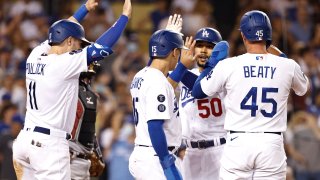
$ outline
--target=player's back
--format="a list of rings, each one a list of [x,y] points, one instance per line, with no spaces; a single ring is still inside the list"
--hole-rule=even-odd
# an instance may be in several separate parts
[[[32,126],[36,125],[50,128],[54,128],[64,130],[67,132],[71,132],[72,125],[75,118],[76,105],[78,96],[78,79],[81,72],[87,70],[86,57],[86,49],[65,53],[60,55],[54,54],[46,54],[49,47],[46,42],[35,48],[27,59],[26,70],[27,105],[26,120],[26,124],[32,127]]]
[[[179,111],[182,124],[182,134],[183,138],[188,139],[212,139],[212,137],[221,136],[225,135],[227,133],[224,129],[225,109],[223,101],[224,99],[225,93],[223,92],[207,98],[201,99],[195,99],[191,94],[193,89],[190,89],[181,82],[179,84],[180,93],[179,106]],[[190,71],[196,75],[200,75],[199,68],[195,68]]]
[[[218,83],[226,88],[227,92],[225,103],[227,111],[225,129],[230,130],[237,130],[253,132],[261,132],[265,131],[270,132],[282,132],[286,130],[287,110],[287,101],[291,88],[299,95],[303,95],[307,90],[307,80],[304,76],[298,64],[292,60],[280,57],[270,54],[250,54],[248,53],[237,57],[227,59],[218,63],[216,69],[220,69],[212,75]]]
[[[161,71],[154,68],[146,67],[141,70],[135,75],[131,84],[130,91],[132,97],[133,103],[133,111],[136,128],[136,136],[135,143],[142,145],[152,146],[148,131],[147,121],[153,119],[160,119],[165,120],[164,126],[164,131],[166,135],[168,146],[179,146],[181,142],[181,124],[180,119],[178,113],[178,107],[176,102],[173,88]]]

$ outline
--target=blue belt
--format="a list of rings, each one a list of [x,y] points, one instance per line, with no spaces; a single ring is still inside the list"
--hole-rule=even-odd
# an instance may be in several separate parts
[[[49,135],[51,134],[50,131],[50,129],[38,126],[35,126],[35,129],[34,127],[33,132],[36,132]],[[68,133],[67,132],[65,137],[67,140],[71,139],[71,135]],[[27,130],[27,131],[31,129],[29,128],[24,129]]]
[[[214,140],[200,140],[196,141],[190,141],[190,144],[192,148],[204,149],[215,146],[218,146],[218,144],[215,144]],[[226,139],[224,138],[220,138],[219,141],[220,141],[220,145],[222,145],[226,143]],[[188,144],[186,144],[187,146],[188,148]]]

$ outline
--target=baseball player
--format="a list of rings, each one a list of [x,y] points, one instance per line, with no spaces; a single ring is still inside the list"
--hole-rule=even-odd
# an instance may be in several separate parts
[[[89,65],[88,72],[81,72],[79,80],[79,98],[77,106],[76,117],[73,128],[71,134],[72,138],[69,142],[70,151],[71,159],[71,179],[85,179],[89,180],[91,176],[97,176],[101,174],[104,168],[104,164],[101,151],[95,135],[96,110],[97,106],[98,97],[91,89],[91,80],[98,70],[100,65],[95,62]]]
[[[129,169],[132,175],[137,179],[153,179],[157,180],[170,179],[182,179],[179,172],[180,166],[179,161],[173,154],[181,144],[181,123],[179,118],[178,109],[173,87],[166,78],[167,73],[175,67],[181,54],[181,49],[186,49],[183,44],[182,35],[176,32],[168,30],[159,30],[152,35],[149,41],[149,54],[151,59],[150,66],[145,67],[136,74],[131,84],[130,91],[133,102],[133,112],[136,128],[136,132],[135,147],[129,159]]]
[[[197,63],[198,67],[191,70],[179,84],[180,93],[179,110],[180,116],[182,123],[182,138],[187,147],[185,155],[182,162],[182,175],[184,180],[193,179],[201,180],[210,179],[219,179],[220,161],[223,150],[223,146],[226,142],[226,137],[227,131],[223,129],[225,114],[225,110],[223,102],[224,93],[217,94],[209,98],[200,99],[196,99],[191,95],[192,89],[189,84],[192,78],[188,78],[191,76],[197,77],[203,70],[207,61],[211,54],[215,44],[222,40],[220,33],[216,30],[212,28],[207,27],[201,29],[196,33],[195,38],[196,43],[194,50],[194,56]]]
[[[273,179],[285,179],[286,173],[286,156],[284,150],[283,138],[282,133],[286,131],[287,117],[287,101],[291,88],[298,95],[302,96],[306,93],[309,87],[309,82],[307,77],[303,73],[299,65],[293,60],[273,55],[268,53],[267,49],[271,43],[272,38],[272,30],[269,18],[264,12],[254,10],[246,13],[242,16],[240,23],[241,34],[247,53],[236,57],[229,58],[219,62],[219,56],[229,49],[225,42],[220,43],[219,47],[209,60],[214,69],[201,74],[196,82],[192,91],[192,95],[197,98],[203,98],[225,90],[227,91],[225,102],[226,110],[225,129],[229,131],[230,135],[227,140],[221,160],[220,179]]]
[[[131,4],[130,0],[125,0],[123,10],[123,14],[113,26],[100,37],[94,43],[90,45],[89,41],[85,39],[83,27],[74,21],[80,21],[90,9],[86,5],[81,7],[71,18],[61,20],[56,22],[50,26],[48,40],[33,49],[27,60],[26,67],[27,109],[24,128],[20,132],[16,140],[13,145],[13,159],[16,172],[18,179],[70,179],[70,158],[68,141],[71,137],[72,128],[74,123],[78,98],[78,92],[79,86],[78,84],[80,72],[87,71],[87,65],[94,61],[98,61],[111,54],[112,50],[107,45],[117,40],[128,21],[128,18],[131,13]],[[24,168],[28,168],[33,171],[34,177],[27,177],[23,170]],[[97,4],[93,1],[88,1],[94,8]]]

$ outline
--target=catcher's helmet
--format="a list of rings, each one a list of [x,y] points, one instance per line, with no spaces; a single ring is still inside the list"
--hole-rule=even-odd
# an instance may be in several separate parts
[[[198,30],[195,36],[195,39],[193,40],[199,41],[203,41],[208,42],[214,44],[215,44],[221,41],[222,39],[222,38],[219,32],[215,29],[208,27],[204,27],[206,28],[202,28]]]
[[[149,56],[154,58],[155,57],[163,58],[167,56],[174,48],[187,49],[189,49],[188,48],[184,46],[184,42],[181,34],[168,30],[158,30],[150,37],[149,44]]]
[[[100,73],[101,69],[101,67],[100,63],[99,63],[96,61],[92,62],[91,64],[89,64],[87,72],[81,72],[79,80],[80,79],[81,81],[81,79],[88,78],[90,79],[96,75]]]
[[[70,37],[70,36],[80,40],[84,43],[81,45],[85,46],[91,44],[86,38],[85,40],[85,33],[83,27],[79,24],[66,19],[63,19],[53,23],[49,29],[49,36],[48,41],[49,39],[49,45],[59,44],[63,42],[66,38]]]
[[[267,43],[267,47],[271,44],[272,40],[272,29],[270,21],[268,17],[264,12],[256,10],[255,10],[245,13],[242,17],[240,23],[240,29],[244,36],[250,41],[260,41],[265,40]]]

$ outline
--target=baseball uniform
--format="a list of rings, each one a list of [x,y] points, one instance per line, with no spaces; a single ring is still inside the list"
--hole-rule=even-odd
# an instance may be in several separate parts
[[[179,85],[180,92],[179,111],[182,124],[182,138],[187,147],[182,163],[182,175],[184,180],[193,179],[201,180],[212,179],[219,179],[220,161],[223,151],[223,146],[226,142],[227,131],[222,127],[224,126],[225,110],[223,100],[225,93],[223,92],[208,98],[200,99],[195,99],[191,94],[192,90],[180,82]],[[195,68],[190,71],[196,75],[200,75],[199,68]]]
[[[78,80],[80,73],[87,70],[87,48],[80,50],[65,53],[60,55],[47,53],[50,47],[47,40],[35,48],[28,57],[26,65],[27,110],[25,124],[23,129],[19,134],[13,146],[13,158],[16,164],[22,167],[29,164],[35,172],[35,179],[70,179],[70,159],[68,141],[74,122],[78,98]],[[29,180],[34,178],[25,178]]]
[[[218,63],[216,67],[204,78],[201,81],[201,88],[206,95],[211,96],[218,92],[226,91],[225,104],[226,108],[225,129],[230,131],[230,136],[227,141],[221,161],[220,179],[285,179],[286,169],[286,156],[284,150],[282,132],[286,131],[287,123],[287,101],[291,88],[298,95],[304,95],[308,87],[308,80],[301,70],[299,65],[293,60],[280,57],[270,54],[255,54],[247,53],[240,56],[229,58]]]
[[[149,67],[145,67],[136,74],[131,84],[130,90],[133,101],[133,108],[136,128],[135,126],[136,133],[135,146],[129,160],[129,169],[132,175],[137,179],[147,179],[164,180],[166,179],[158,157],[155,152],[150,139],[147,122],[154,119],[162,119],[165,121],[163,126],[168,146],[169,152],[172,154],[181,143],[181,124],[178,111],[178,107],[173,88],[161,71],[157,69]],[[174,162],[179,170],[180,168],[180,163],[178,159]]]

